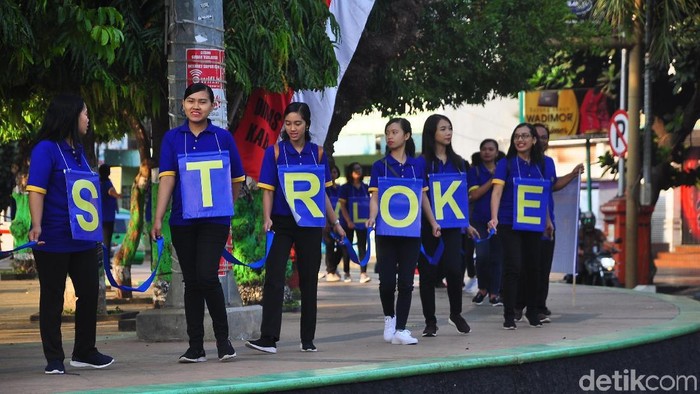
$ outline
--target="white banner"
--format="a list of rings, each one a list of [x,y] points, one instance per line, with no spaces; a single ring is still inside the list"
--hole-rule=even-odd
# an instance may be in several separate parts
[[[338,85],[339,85],[355,51],[367,20],[368,16],[374,5],[374,0],[334,0],[330,3],[329,8],[339,24],[340,32],[340,38],[336,37],[330,30],[330,24],[327,25],[327,33],[333,42],[336,42],[335,53],[339,66]],[[332,116],[338,88],[335,86],[319,92],[307,90],[295,92],[292,101],[306,102],[309,106],[311,111],[311,125],[310,130],[313,142],[323,147]]]
[[[554,212],[556,228],[556,239],[551,272],[574,273],[576,269],[576,264],[578,237],[580,192],[581,182],[580,176],[562,189],[553,193],[554,205]]]

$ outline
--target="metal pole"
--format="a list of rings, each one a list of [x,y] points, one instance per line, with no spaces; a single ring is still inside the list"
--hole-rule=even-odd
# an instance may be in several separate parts
[[[591,172],[591,165],[590,152],[591,146],[590,137],[586,135],[586,173],[588,174],[587,179],[587,194],[588,212],[593,212],[592,209],[592,177],[590,176]]]
[[[627,97],[627,89],[628,69],[627,64],[628,52],[626,48],[622,48],[621,53],[620,87],[620,101],[619,108],[627,110],[627,105],[626,101]],[[621,155],[618,161],[618,188],[617,197],[623,197],[625,190],[625,158]],[[622,36],[624,40],[624,34]]]
[[[644,108],[645,120],[643,150],[643,175],[640,193],[640,204],[646,206],[651,205],[652,198],[651,193],[651,151],[652,137],[651,139],[653,117],[651,105],[651,79],[650,56],[651,33],[652,21],[652,14],[651,10],[654,4],[654,0],[647,0],[646,5],[645,37],[644,84]]]

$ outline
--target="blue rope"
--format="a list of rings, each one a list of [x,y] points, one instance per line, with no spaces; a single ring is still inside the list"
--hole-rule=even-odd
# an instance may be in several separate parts
[[[274,239],[274,232],[269,230],[266,234],[266,249],[265,254],[263,258],[257,261],[247,264],[242,262],[233,256],[231,253],[224,249],[222,253],[222,257],[227,261],[232,264],[245,266],[254,269],[259,269],[264,266],[272,244]]]
[[[371,250],[370,233],[375,230],[372,227],[367,230],[367,240],[366,253],[363,259],[360,261],[354,249],[352,244],[347,237],[341,237],[333,231],[330,232],[331,237],[340,245],[346,248],[348,255],[349,259],[353,262],[358,264],[362,267],[366,267],[371,254]]]
[[[118,284],[112,275],[109,255],[109,251],[106,245],[102,244],[103,250],[103,263],[106,276],[111,286],[127,291],[144,292],[149,288],[154,279],[159,267],[164,247],[164,241],[162,237],[158,237],[155,241],[157,246],[158,258],[157,263],[147,280],[143,282],[140,286],[136,288]]]

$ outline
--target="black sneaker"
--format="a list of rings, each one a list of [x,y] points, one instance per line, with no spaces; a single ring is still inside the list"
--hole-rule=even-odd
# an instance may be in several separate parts
[[[516,324],[514,320],[506,320],[503,324],[503,329],[506,330],[516,330],[517,328]]]
[[[473,298],[471,302],[477,305],[482,305],[484,301],[484,300],[488,293],[481,293],[479,290]]]
[[[470,327],[466,321],[462,316],[458,314],[450,315],[448,322],[451,325],[455,326],[459,332],[463,334],[467,334],[471,332],[471,328]]]
[[[227,361],[231,360],[236,357],[236,353],[229,339],[224,342],[218,343],[217,342],[218,357],[220,361]]]
[[[537,315],[531,316],[533,315],[526,315],[526,317],[530,326],[530,327],[534,327],[538,328],[542,327],[542,323]]]
[[[541,323],[551,323],[551,321],[550,317],[543,313],[539,313],[538,316],[537,316]]]
[[[544,309],[542,311],[543,314],[547,316],[550,316],[552,314],[551,310],[550,310],[546,307],[544,307]]]
[[[312,341],[302,341],[301,345],[300,343],[300,348],[302,352],[317,352],[317,348],[315,346]]]
[[[63,361],[59,360],[50,360],[52,361],[48,361],[47,365],[45,368],[45,374],[63,374],[65,373],[65,369]]]
[[[85,367],[100,368],[104,368],[110,365],[114,362],[113,358],[107,355],[102,354],[97,351],[95,351],[86,357],[78,357],[73,355],[69,365],[80,368]]]
[[[423,337],[436,337],[438,328],[435,322],[428,322],[422,334]]]
[[[523,314],[523,309],[515,308],[514,311],[514,321],[518,322],[522,320]]]
[[[500,296],[494,296],[493,298],[492,296],[489,300],[490,305],[495,307],[502,306],[503,306],[502,300],[501,300]]]
[[[188,348],[188,349],[183,355],[179,357],[178,362],[181,363],[196,363],[203,362],[207,361],[205,351],[201,349],[196,350],[192,348]]]
[[[261,338],[259,339],[250,341],[246,341],[245,346],[252,349],[267,353],[276,354],[277,351],[275,342],[271,340]]]

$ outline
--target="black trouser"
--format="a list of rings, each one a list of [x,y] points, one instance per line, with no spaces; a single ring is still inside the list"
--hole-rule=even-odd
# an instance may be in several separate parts
[[[475,247],[475,243],[473,239],[466,233],[462,235],[463,265],[462,269],[463,273],[466,269],[467,276],[472,279],[477,273],[475,267],[474,255]]]
[[[461,257],[462,245],[462,236],[460,228],[443,228],[441,238],[435,238],[432,234],[432,227],[423,225],[421,231],[423,246],[427,253],[432,256],[441,239],[444,244],[444,251],[437,265],[431,265],[423,254],[419,255],[418,266],[420,277],[419,289],[421,301],[426,324],[436,322],[435,309],[435,283],[438,279],[438,272],[444,272],[447,282],[447,290],[450,307],[450,315],[462,313],[462,290],[464,274]]]
[[[277,342],[280,338],[285,281],[285,272],[292,244],[295,244],[296,258],[296,265],[298,272],[301,297],[301,312],[300,335],[302,342],[312,341],[315,337],[317,310],[317,287],[318,283],[317,274],[319,270],[321,255],[320,245],[322,237],[322,228],[316,227],[299,227],[292,216],[285,216],[273,215],[272,218],[275,235],[265,266],[265,276],[263,292],[263,312],[261,328],[261,337]]]
[[[501,297],[504,305],[504,317],[506,321],[513,320],[519,289],[523,283],[523,287],[525,303],[529,317],[536,317],[537,313],[536,300],[536,295],[539,288],[539,280],[541,276],[540,269],[541,232],[537,232],[513,230],[511,225],[498,225],[498,231],[504,250],[504,265]],[[524,281],[520,282],[522,274]]]
[[[396,330],[404,330],[406,325],[411,305],[414,274],[420,252],[420,238],[389,236],[378,236],[374,239],[378,245],[377,254],[377,262],[379,273],[379,290],[384,316],[396,316]],[[394,305],[394,298],[398,285],[398,294],[396,298],[396,305]]]
[[[535,304],[537,312],[543,312],[546,308],[546,301],[548,296],[549,284],[549,277],[552,265],[555,241],[554,233],[552,239],[541,239],[541,244],[539,264],[539,268],[538,268],[540,275],[538,282],[538,288],[536,291],[536,297]],[[521,276],[520,283],[520,288],[515,307],[518,309],[523,309],[526,305],[526,298],[525,289],[527,286],[527,279],[525,276]]]
[[[361,262],[366,255],[367,231],[358,229],[350,229],[344,226],[344,229],[347,237],[351,245],[354,241],[354,236],[357,232],[357,237],[358,257]],[[343,265],[343,269],[345,273],[350,273],[350,261],[348,253],[345,248],[341,248],[342,253]],[[367,269],[366,265],[361,267],[361,273],[366,273]]]
[[[495,234],[489,239],[485,239],[488,237],[488,227],[486,222],[473,222],[473,225],[482,238],[480,242],[476,242],[476,266],[478,281],[478,289],[485,290],[492,296],[500,295],[501,287],[503,256],[503,249],[501,244],[499,235]]]
[[[212,321],[212,325],[217,342],[228,340],[229,336],[229,329],[224,294],[218,276],[219,262],[229,234],[229,226],[223,224],[202,223],[193,225],[177,226],[171,226],[172,242],[177,254],[183,276],[185,312],[190,349],[202,349],[204,338],[204,321],[205,301]]]
[[[326,273],[337,273],[337,268],[341,259],[343,256],[343,248],[339,246],[330,234],[329,234],[325,228],[323,231],[323,240],[325,247],[325,255]]]
[[[104,223],[103,221],[103,242],[104,244],[110,252],[111,254],[111,242],[114,230],[115,221],[111,221],[109,222],[105,221]]]
[[[542,239],[541,260],[541,268],[540,289],[537,296],[536,304],[542,313],[546,310],[546,302],[548,297],[549,285],[549,277],[551,272],[555,242],[555,234],[553,233],[551,239]]]
[[[84,358],[96,351],[95,345],[96,337],[96,317],[98,298],[98,264],[96,247],[85,251],[58,253],[34,250],[34,254],[40,283],[40,328],[43,350],[47,361],[56,360],[64,361],[65,357],[62,345],[61,319],[64,303],[64,294],[67,274],[71,278],[77,298],[75,316],[75,340],[72,356],[79,358]]]

